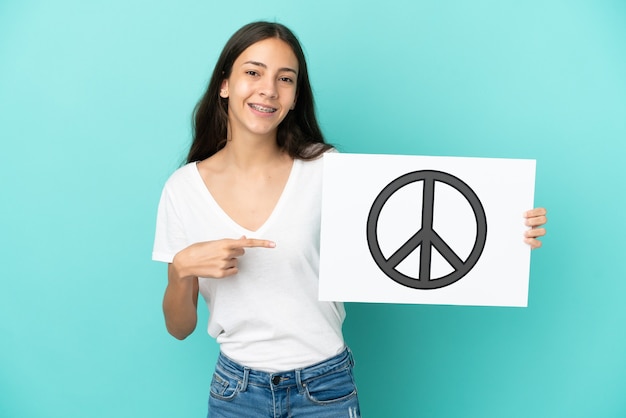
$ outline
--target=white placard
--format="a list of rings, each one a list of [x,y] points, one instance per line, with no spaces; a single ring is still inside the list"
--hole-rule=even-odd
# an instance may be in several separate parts
[[[324,157],[324,178],[322,208],[319,299],[327,301],[341,301],[527,307],[530,261],[530,247],[523,242],[524,226],[523,212],[533,207],[536,160],[327,153]]]

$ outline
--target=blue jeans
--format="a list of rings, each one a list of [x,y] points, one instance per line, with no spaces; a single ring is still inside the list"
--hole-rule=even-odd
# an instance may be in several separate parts
[[[269,373],[255,370],[242,366],[222,354],[218,358],[210,389],[208,418],[254,418],[258,417],[281,418],[311,417],[318,418],[360,418],[360,410],[352,370],[354,364],[350,350],[346,348],[343,352],[327,360],[305,368],[275,373]]]

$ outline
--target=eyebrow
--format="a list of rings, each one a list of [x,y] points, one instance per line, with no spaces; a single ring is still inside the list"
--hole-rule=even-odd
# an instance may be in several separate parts
[[[267,69],[267,65],[261,62],[254,61],[250,60],[252,61],[247,61],[243,63],[246,64],[250,64],[261,67]],[[280,68],[279,71],[286,71],[291,72],[297,75],[297,71],[294,69],[287,67],[282,67],[284,68]]]

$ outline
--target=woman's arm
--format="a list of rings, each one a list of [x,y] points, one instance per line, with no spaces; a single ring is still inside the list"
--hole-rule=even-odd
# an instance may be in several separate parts
[[[166,328],[171,335],[180,340],[184,339],[194,331],[197,321],[197,306],[199,285],[198,284],[198,278],[193,276],[183,277],[171,262],[168,266],[168,282],[163,300],[163,310],[165,318]]]
[[[182,340],[193,332],[197,323],[197,305],[199,288],[198,277],[224,278],[236,274],[238,270],[238,257],[244,255],[245,248],[256,247],[272,248],[276,245],[270,241],[242,237],[238,239],[224,239],[193,244],[176,254],[172,262],[168,266],[168,282],[163,301],[163,309],[167,331],[176,338]]]

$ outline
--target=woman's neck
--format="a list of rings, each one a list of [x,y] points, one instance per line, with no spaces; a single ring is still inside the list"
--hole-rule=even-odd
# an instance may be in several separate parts
[[[220,152],[224,161],[234,165],[237,168],[246,170],[264,167],[274,164],[285,157],[285,152],[279,148],[276,140],[275,135],[262,138],[255,136],[245,138],[240,136],[228,140],[224,148]]]

